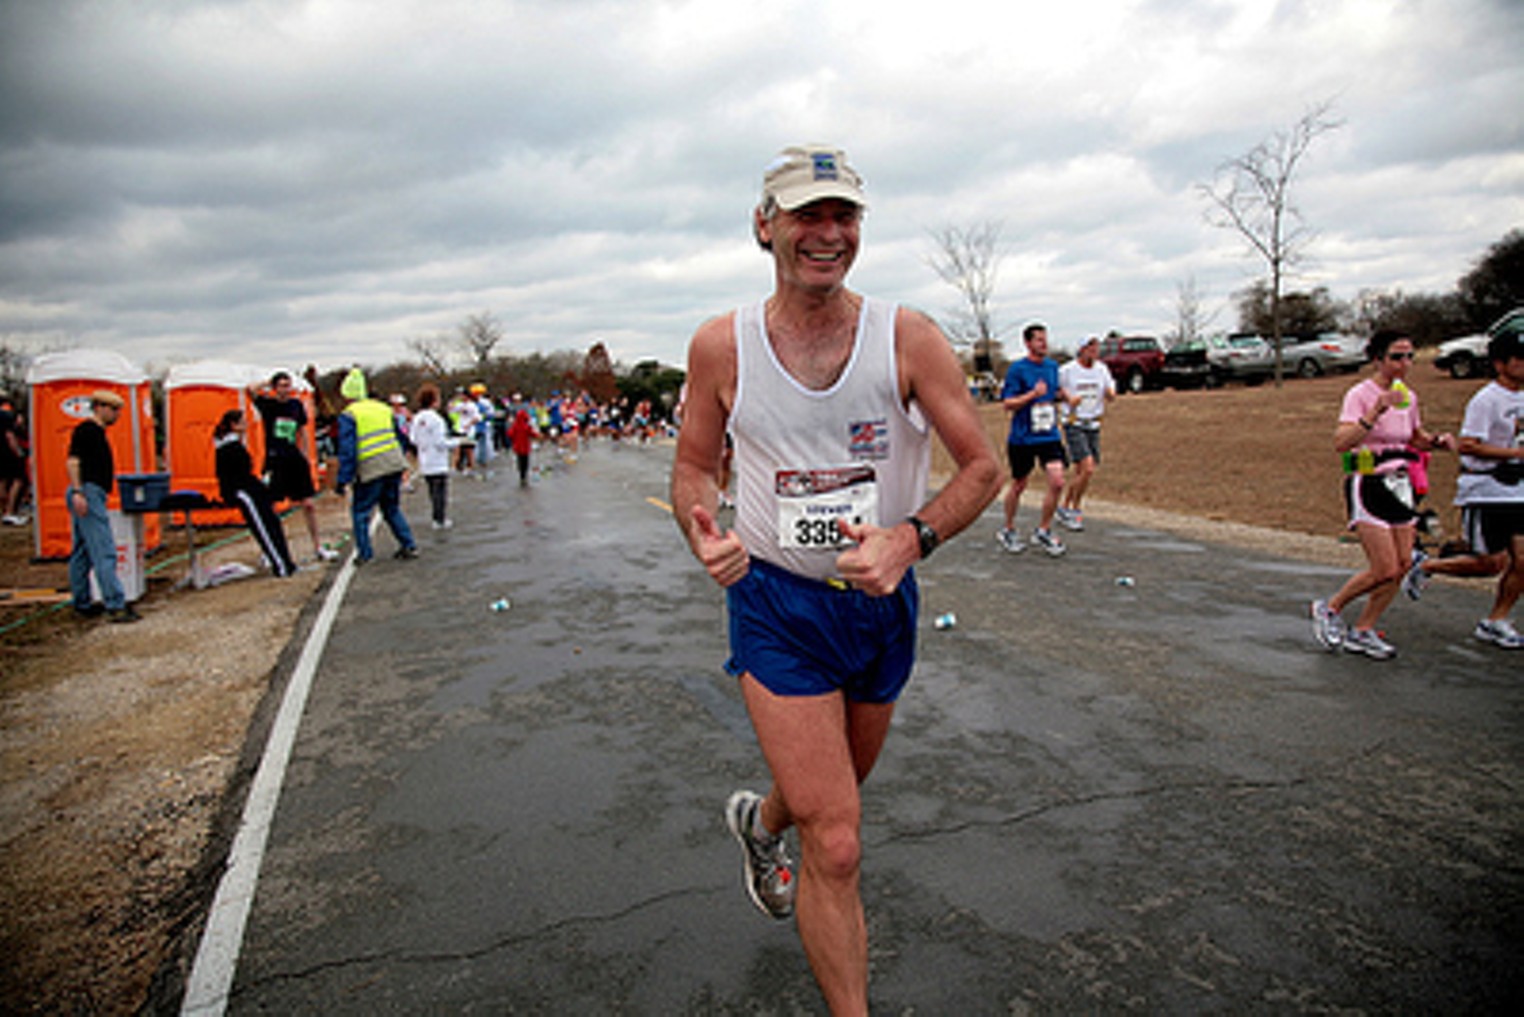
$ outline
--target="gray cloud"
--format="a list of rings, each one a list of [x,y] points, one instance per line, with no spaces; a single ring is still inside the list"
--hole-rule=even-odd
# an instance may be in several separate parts
[[[1345,124],[1310,156],[1297,200],[1319,235],[1304,279],[1350,297],[1361,287],[1444,288],[1524,213],[1524,129],[1518,107],[1524,16],[1509,2],[1420,0],[1389,11],[1358,2],[1251,4],[1174,0],[999,12],[971,0],[901,15],[870,2],[780,3],[756,11],[725,2],[362,3],[341,1],[62,3],[0,5],[0,336],[23,342],[102,345],[154,364],[214,355],[269,362],[376,363],[402,356],[407,337],[449,330],[468,314],[491,309],[520,353],[609,343],[616,359],[681,361],[686,338],[702,318],[767,290],[771,268],[749,242],[748,215],[760,166],[779,145],[809,139],[844,143],[867,178],[872,209],[855,284],[939,312],[954,300],[925,264],[930,226],[1002,219],[1009,251],[998,300],[1009,323],[1043,316],[1061,341],[1109,327],[1167,328],[1177,282],[1191,275],[1219,303],[1257,274],[1232,236],[1206,226],[1194,189],[1218,165],[1329,96]]]

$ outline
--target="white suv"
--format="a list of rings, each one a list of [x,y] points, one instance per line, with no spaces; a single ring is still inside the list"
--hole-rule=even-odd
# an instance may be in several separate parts
[[[1508,332],[1524,334],[1524,308],[1518,308],[1505,315],[1490,327],[1486,333],[1462,337],[1444,342],[1438,348],[1438,354],[1434,362],[1437,368],[1448,371],[1452,377],[1461,379],[1474,377],[1491,373],[1491,364],[1487,356],[1487,346],[1492,337]]]

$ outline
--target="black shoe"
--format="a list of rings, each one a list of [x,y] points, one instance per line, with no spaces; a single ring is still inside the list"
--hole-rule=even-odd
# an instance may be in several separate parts
[[[130,604],[129,604],[120,609],[109,612],[109,619],[111,623],[123,624],[126,623],[134,623],[140,621],[141,617]]]
[[[93,602],[84,608],[77,605],[73,605],[73,611],[76,617],[83,619],[92,619],[97,618],[104,614],[106,610],[105,606],[101,603],[97,602]]]
[[[416,546],[409,546],[401,548],[394,553],[394,558],[401,560],[408,560],[415,559],[420,555]]]

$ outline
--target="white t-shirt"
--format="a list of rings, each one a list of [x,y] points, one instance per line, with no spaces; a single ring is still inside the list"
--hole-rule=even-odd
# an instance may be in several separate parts
[[[415,414],[410,426],[410,439],[416,448],[420,473],[425,476],[435,476],[448,473],[450,444],[447,427],[441,415],[431,408],[422,410]]]
[[[1066,362],[1059,370],[1059,385],[1067,394],[1080,396],[1079,404],[1071,408],[1066,402],[1063,407],[1063,423],[1075,422],[1089,426],[1097,426],[1104,412],[1107,393],[1115,393],[1116,387],[1112,374],[1104,363],[1098,360],[1087,368],[1076,359]]]
[[[1467,404],[1460,436],[1474,438],[1489,445],[1524,448],[1524,391],[1511,391],[1494,380],[1480,390]],[[1458,479],[1455,503],[1459,505],[1490,503],[1524,502],[1524,484],[1502,484],[1485,473],[1473,473],[1464,471],[1494,469],[1501,461],[1461,455],[1463,471]]]

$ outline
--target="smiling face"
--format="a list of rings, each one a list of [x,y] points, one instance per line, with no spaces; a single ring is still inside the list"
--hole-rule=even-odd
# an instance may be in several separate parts
[[[856,256],[860,240],[861,207],[849,201],[831,198],[809,203],[794,210],[777,209],[769,218],[758,209],[755,222],[758,240],[771,247],[780,285],[789,284],[808,290],[829,291],[842,286]]]

